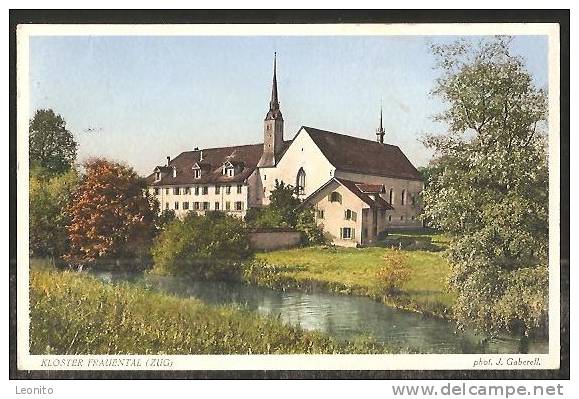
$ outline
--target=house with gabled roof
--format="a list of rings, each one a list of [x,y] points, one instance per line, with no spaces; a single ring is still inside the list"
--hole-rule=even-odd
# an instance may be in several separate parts
[[[264,143],[237,146],[201,149],[183,152],[173,159],[168,158],[167,165],[157,166],[147,178],[149,189],[158,199],[162,210],[174,210],[179,217],[188,212],[222,211],[243,217],[249,208],[268,205],[270,191],[274,189],[276,180],[293,185],[304,206],[315,208],[316,221],[336,244],[353,246],[374,243],[383,232],[391,228],[412,228],[422,226],[417,216],[420,211],[418,199],[423,187],[421,176],[399,147],[384,143],[384,132],[381,109],[380,124],[374,141],[306,126],[302,126],[290,141],[284,139],[284,119],[279,105],[276,72],[275,57],[271,98],[264,122]]]

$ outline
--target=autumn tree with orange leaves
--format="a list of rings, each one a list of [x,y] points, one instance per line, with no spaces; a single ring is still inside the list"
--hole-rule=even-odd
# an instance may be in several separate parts
[[[146,182],[130,167],[103,159],[93,159],[84,163],[85,173],[80,186],[73,196],[69,210],[71,223],[68,228],[70,250],[66,257],[68,261],[83,264],[98,261],[141,260],[147,255],[153,234],[158,204],[146,191]]]

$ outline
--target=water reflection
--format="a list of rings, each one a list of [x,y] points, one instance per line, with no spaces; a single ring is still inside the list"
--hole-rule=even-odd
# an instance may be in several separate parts
[[[122,273],[98,272],[97,276],[108,282],[120,280],[143,283],[151,288],[185,297],[193,297],[212,304],[233,304],[261,314],[280,318],[283,322],[309,330],[317,330],[341,339],[353,340],[359,337],[370,337],[377,341],[405,349],[431,353],[517,353],[519,348],[519,340],[508,336],[481,344],[481,337],[471,332],[456,332],[453,323],[442,320],[423,317],[419,314],[393,309],[367,298],[326,293],[306,293],[294,291],[279,291],[231,282],[201,281],[172,277]],[[528,353],[548,353],[548,343],[530,341],[528,345]]]

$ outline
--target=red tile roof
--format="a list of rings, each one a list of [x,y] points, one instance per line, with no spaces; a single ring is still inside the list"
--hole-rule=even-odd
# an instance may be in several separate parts
[[[361,191],[359,188],[360,183],[344,179],[338,178],[333,178],[345,187],[359,198],[364,202],[371,207],[375,207],[382,208],[388,210],[393,210],[394,208],[386,201],[378,195],[373,195],[371,196],[366,193]]]
[[[307,132],[328,160],[340,171],[374,175],[413,180],[422,180],[420,174],[400,149],[396,146],[331,132],[304,126],[302,128]]]

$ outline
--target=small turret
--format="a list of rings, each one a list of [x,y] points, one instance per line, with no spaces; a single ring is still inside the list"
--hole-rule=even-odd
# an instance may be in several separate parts
[[[380,114],[380,123],[379,127],[376,131],[377,141],[382,144],[384,143],[384,139],[385,131],[383,127],[382,105],[381,103]]]

